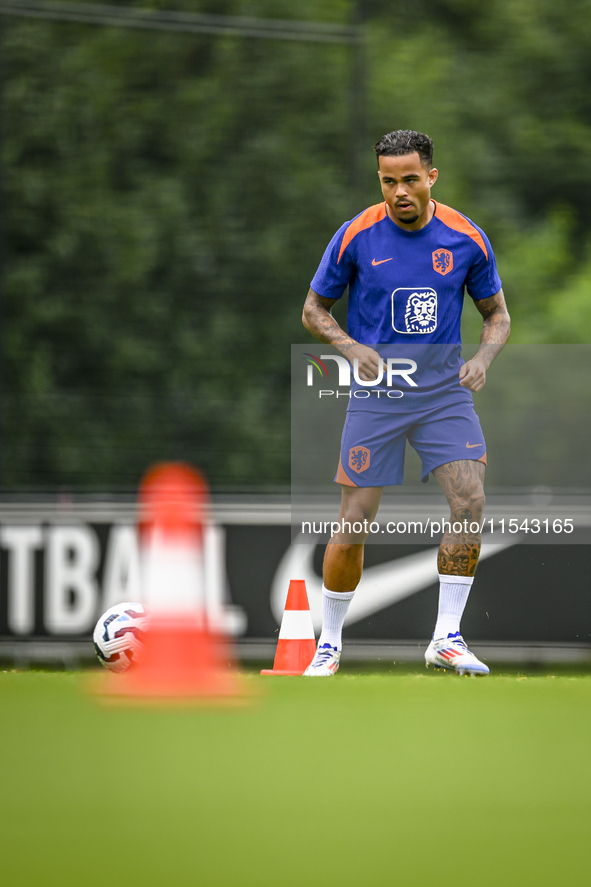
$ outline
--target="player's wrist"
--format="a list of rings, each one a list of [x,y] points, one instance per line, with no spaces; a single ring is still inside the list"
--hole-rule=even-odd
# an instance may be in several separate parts
[[[474,357],[470,362],[471,364],[477,363],[481,365],[485,371],[489,368],[492,362],[494,355],[487,355],[483,353],[477,353]]]
[[[346,341],[335,342],[334,345],[345,357],[350,358],[351,356],[351,352],[360,345],[357,341],[349,337],[347,337]]]

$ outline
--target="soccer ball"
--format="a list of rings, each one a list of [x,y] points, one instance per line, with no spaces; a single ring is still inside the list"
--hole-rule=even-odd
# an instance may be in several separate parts
[[[142,642],[148,619],[148,614],[142,603],[124,602],[107,610],[99,619],[93,633],[93,639],[94,647],[100,662],[111,671],[118,673],[124,672],[134,661],[143,648]]]

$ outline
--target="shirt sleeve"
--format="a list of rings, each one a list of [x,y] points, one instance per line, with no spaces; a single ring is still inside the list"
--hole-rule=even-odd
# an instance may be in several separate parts
[[[482,230],[477,228],[486,246],[488,257],[479,246],[477,255],[469,270],[466,280],[466,287],[469,294],[474,300],[481,300],[495,295],[503,286],[497,270],[495,257],[490,242]]]
[[[341,298],[346,288],[356,274],[356,267],[350,246],[341,254],[341,245],[345,233],[351,222],[346,222],[336,233],[330,242],[325,252],[318,268],[310,285],[315,292],[324,297],[337,300]]]

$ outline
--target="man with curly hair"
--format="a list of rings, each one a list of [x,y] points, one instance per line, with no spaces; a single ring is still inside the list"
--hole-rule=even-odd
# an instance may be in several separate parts
[[[426,664],[474,675],[488,674],[489,668],[470,652],[460,633],[460,622],[477,567],[481,538],[469,528],[481,523],[484,504],[485,442],[471,396],[485,385],[487,369],[509,338],[510,322],[492,248],[484,232],[463,214],[430,198],[439,173],[433,166],[433,143],[426,134],[405,130],[385,134],[375,146],[383,201],[342,225],[329,244],[311,284],[303,312],[303,325],[320,341],[331,345],[349,360],[355,372],[341,446],[341,456],[335,481],[341,484],[340,526],[370,525],[377,513],[384,485],[402,484],[406,440],[420,454],[424,482],[432,472],[445,494],[451,510],[449,530],[444,533],[438,552],[439,606],[434,633],[425,655]],[[341,655],[343,621],[362,574],[365,534],[337,532],[326,547],[323,575],[323,627],[314,659],[304,674],[310,677],[335,675]],[[460,325],[465,288],[484,319],[477,355],[465,363],[461,357]],[[349,286],[347,333],[332,316],[331,309]]]

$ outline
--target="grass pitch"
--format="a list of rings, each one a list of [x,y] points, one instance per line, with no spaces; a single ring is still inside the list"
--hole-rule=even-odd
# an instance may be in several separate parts
[[[106,709],[83,693],[84,676],[60,673],[0,673],[0,881],[4,887],[164,887],[301,887],[316,883],[347,886],[450,883],[487,887],[586,883],[591,859],[591,676],[495,676],[480,680],[413,672],[405,674],[340,674],[333,680],[246,677],[261,693],[256,702],[244,708],[149,709]]]

